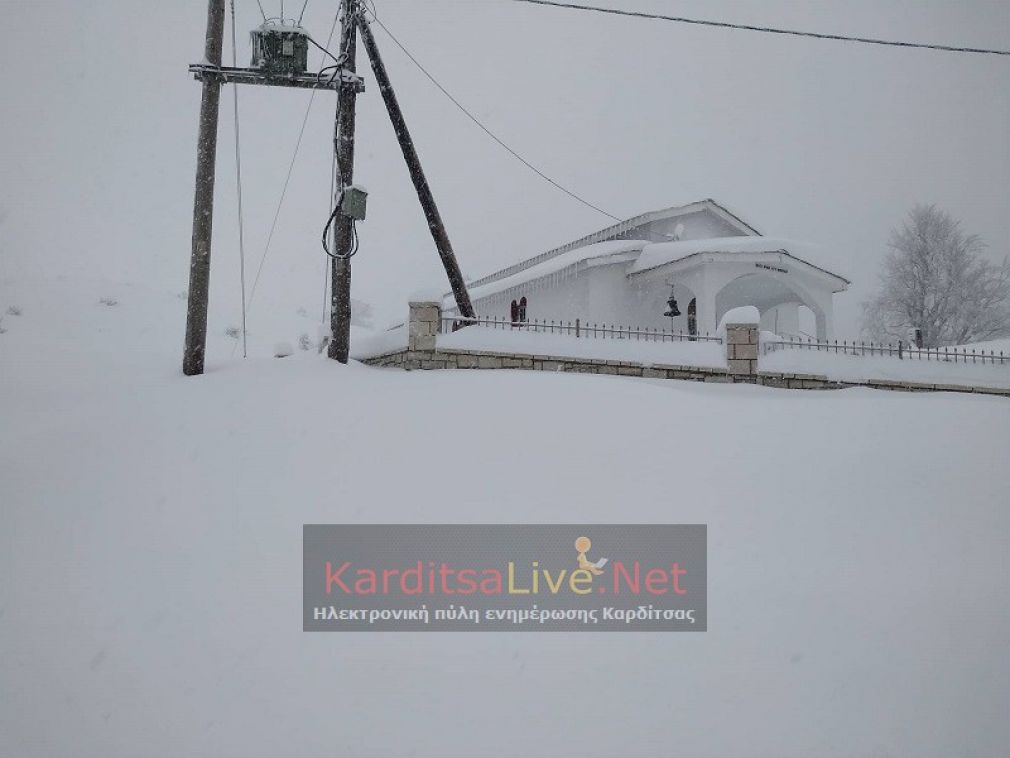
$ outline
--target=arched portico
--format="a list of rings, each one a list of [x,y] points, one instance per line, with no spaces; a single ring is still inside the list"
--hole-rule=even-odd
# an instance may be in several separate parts
[[[815,316],[817,340],[825,340],[832,336],[833,329],[830,297],[818,297],[788,274],[771,271],[762,271],[758,273],[745,273],[730,280],[715,293],[715,319],[716,323],[732,308],[747,305],[756,307],[762,316],[777,310],[785,323],[778,326],[781,332],[787,334],[798,333],[798,309],[800,305],[808,306]],[[764,327],[770,329],[775,329],[765,318]]]

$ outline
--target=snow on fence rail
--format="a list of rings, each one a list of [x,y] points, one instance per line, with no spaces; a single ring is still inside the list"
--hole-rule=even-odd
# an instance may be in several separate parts
[[[488,317],[479,317],[471,318],[442,316],[441,321],[441,333],[450,333],[469,326],[478,326],[492,329],[513,330],[541,333],[558,334],[590,339],[611,339],[653,342],[707,342],[722,343],[722,337],[706,334],[693,334],[686,332],[652,328],[582,322],[581,318],[573,321],[547,320],[512,321],[504,318]]]
[[[969,364],[1010,365],[1010,356],[1003,352],[949,348],[919,348],[901,341],[897,343],[879,343],[856,341],[818,341],[810,339],[791,338],[787,340],[762,340],[762,354],[766,355],[780,350],[797,349],[812,350],[842,355],[896,357],[900,360],[917,360]]]

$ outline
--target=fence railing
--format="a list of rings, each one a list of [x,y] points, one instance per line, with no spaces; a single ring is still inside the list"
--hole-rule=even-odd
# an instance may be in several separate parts
[[[486,317],[471,318],[445,316],[441,317],[441,333],[457,332],[461,328],[474,326],[495,329],[566,335],[578,338],[597,339],[613,339],[652,342],[674,342],[689,341],[722,343],[722,337],[705,334],[696,334],[646,327],[640,327],[584,322],[579,318],[573,321],[553,320],[542,320],[512,321],[506,318]]]
[[[1010,356],[1001,352],[948,347],[934,348],[919,348],[911,344],[900,341],[896,343],[879,343],[856,341],[819,341],[812,339],[789,338],[791,339],[762,341],[762,353],[767,354],[784,349],[801,349],[855,356],[874,356],[895,357],[901,360],[918,360],[970,364],[1010,365]]]

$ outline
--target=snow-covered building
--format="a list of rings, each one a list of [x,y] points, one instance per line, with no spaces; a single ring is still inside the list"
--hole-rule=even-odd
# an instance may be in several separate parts
[[[714,332],[723,313],[743,305],[756,306],[762,316],[762,328],[782,334],[800,334],[802,308],[809,308],[818,339],[827,339],[833,336],[833,294],[848,289],[848,280],[815,264],[817,249],[809,244],[767,237],[710,198],[691,204],[643,214],[467,283],[477,315],[512,317],[524,302],[525,319],[568,320],[658,328],[702,334]],[[681,315],[668,317],[670,294],[677,302]],[[446,298],[445,309],[448,316],[457,313],[451,297]]]

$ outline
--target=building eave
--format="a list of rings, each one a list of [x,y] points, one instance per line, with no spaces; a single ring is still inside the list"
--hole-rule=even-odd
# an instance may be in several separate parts
[[[714,250],[699,251],[645,270],[629,272],[627,278],[641,280],[664,276],[673,272],[689,270],[707,264],[751,262],[759,263],[769,260],[775,260],[771,256],[782,256],[801,265],[806,269],[832,281],[837,288],[832,288],[832,292],[846,291],[851,282],[847,279],[791,253],[786,249],[777,249],[762,251],[722,251]],[[718,256],[718,260],[714,260],[712,256]]]
[[[603,266],[632,263],[641,252],[642,242],[628,241],[626,249],[592,255],[573,261],[568,265],[526,278],[520,277],[521,271],[508,277],[476,287],[469,285],[472,303],[493,299],[508,298],[514,295],[518,296],[541,288],[545,283],[576,276],[583,270]],[[451,293],[447,293],[443,299],[444,307],[448,313],[455,311],[456,307]],[[515,276],[515,281],[507,281]]]

